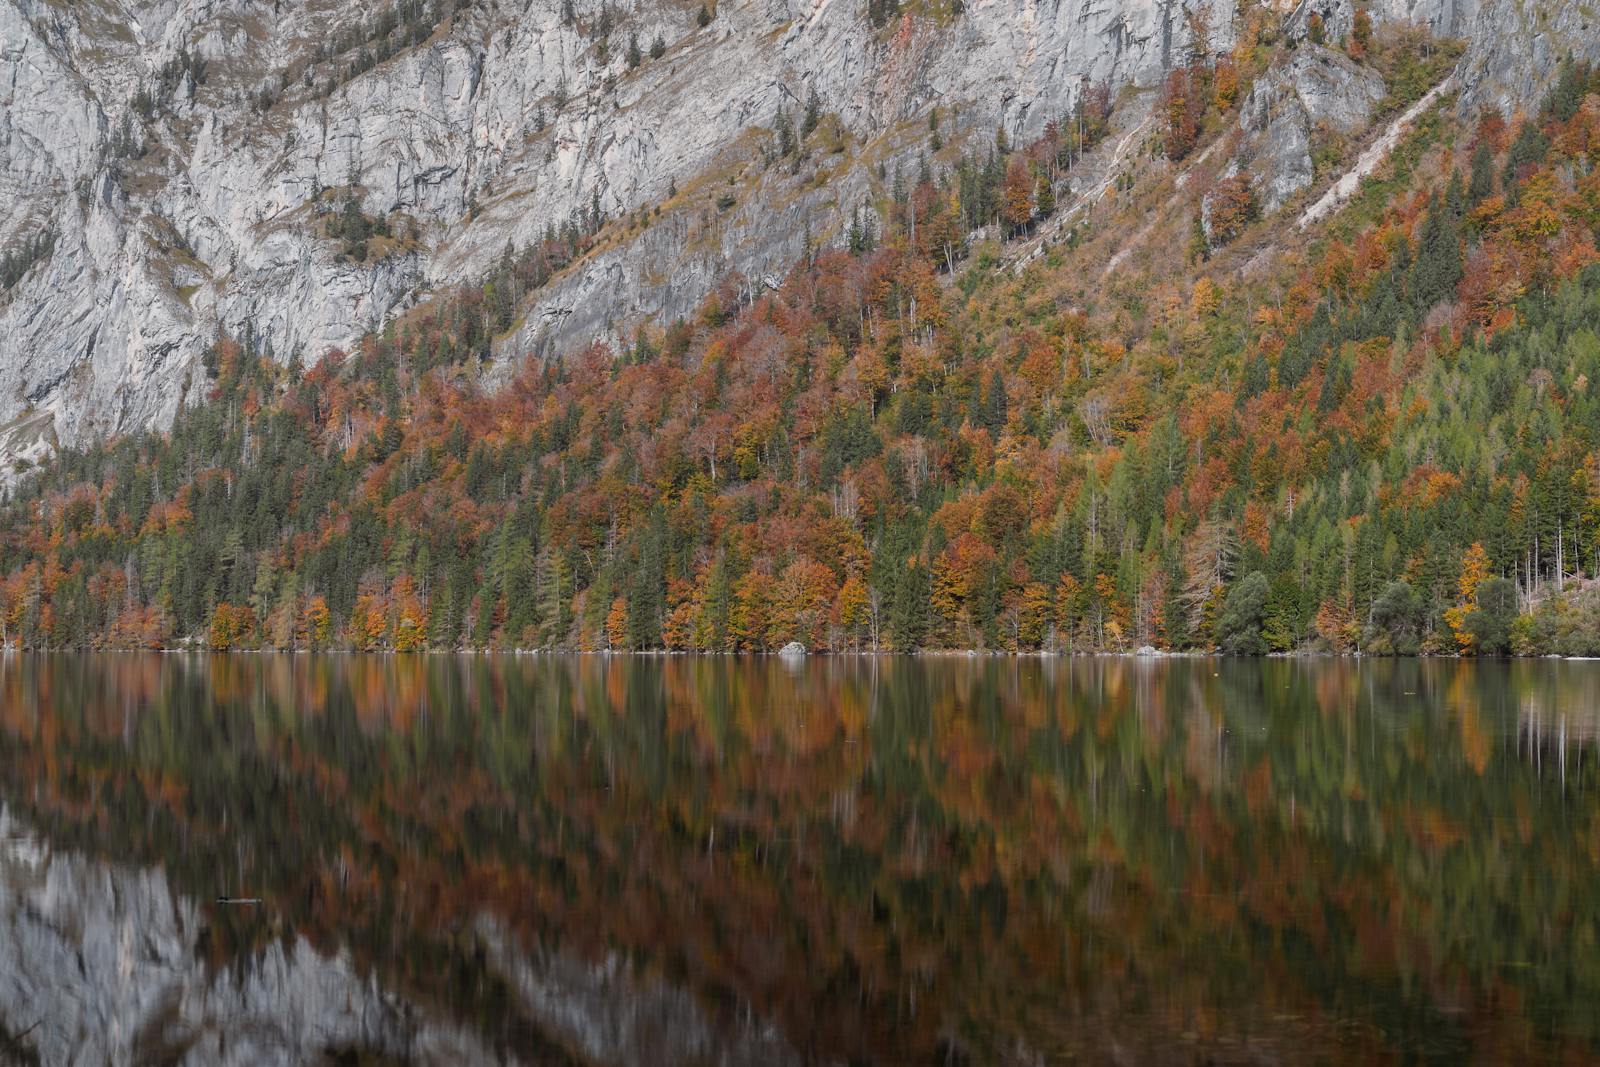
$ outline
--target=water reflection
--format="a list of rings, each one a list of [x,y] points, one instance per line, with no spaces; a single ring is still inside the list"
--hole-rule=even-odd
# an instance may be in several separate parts
[[[11,657],[0,658],[0,788],[9,850],[0,863],[1,922],[0,1056],[139,1062],[139,1047],[193,1062],[293,1062],[346,1053],[405,1062],[1032,1063],[1077,1058],[1161,1062],[1571,1059],[1600,1055],[1595,744],[1600,736],[1600,665],[1080,660],[779,660],[240,656]],[[305,991],[340,1007],[323,1018],[305,1005]],[[260,906],[213,904],[219,896],[261,897]]]

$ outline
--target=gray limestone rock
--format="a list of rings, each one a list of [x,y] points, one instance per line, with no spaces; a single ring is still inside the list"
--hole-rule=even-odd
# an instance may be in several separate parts
[[[1239,166],[1250,173],[1262,211],[1270,213],[1315,181],[1312,152],[1317,135],[1350,135],[1364,130],[1386,90],[1379,74],[1356,63],[1342,53],[1307,44],[1294,51],[1288,61],[1258,78],[1240,109],[1241,144],[1235,158]]]

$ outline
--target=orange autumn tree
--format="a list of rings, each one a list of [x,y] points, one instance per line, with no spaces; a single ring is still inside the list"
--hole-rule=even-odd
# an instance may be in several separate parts
[[[1001,208],[1002,216],[1013,231],[1021,230],[1031,221],[1033,214],[1033,196],[1035,184],[1025,157],[1019,153],[1010,158],[1002,188]]]
[[[256,623],[254,613],[248,606],[237,606],[224,602],[218,604],[214,610],[208,632],[208,643],[211,650],[224,652],[249,648],[253,642]]]
[[[1466,618],[1477,608],[1477,592],[1479,587],[1491,574],[1489,558],[1481,543],[1475,541],[1463,555],[1461,570],[1457,584],[1458,602],[1444,612],[1444,618],[1451,631],[1460,652],[1467,654],[1473,651],[1474,637],[1466,627]]]
[[[812,648],[827,647],[826,629],[831,609],[839,587],[837,578],[829,568],[808,558],[800,558],[790,563],[779,576],[771,606],[768,640],[770,647],[780,647],[790,641],[798,641]]]
[[[932,601],[934,609],[960,635],[970,635],[972,629],[969,608],[973,596],[997,558],[994,547],[970,531],[963,531],[934,560]]]
[[[626,601],[619,595],[611,601],[604,625],[604,633],[608,650],[621,650],[628,647],[628,615]]]
[[[416,593],[413,579],[408,575],[401,575],[393,584],[391,599],[394,605],[393,641],[395,652],[417,652],[425,649],[427,636],[426,612]]]
[[[734,585],[733,600],[728,621],[729,635],[735,648],[744,651],[761,651],[766,649],[769,630],[773,580],[768,573],[753,570],[742,576]]]
[[[832,621],[841,631],[846,642],[853,648],[860,648],[862,628],[871,622],[871,595],[867,585],[859,575],[850,575],[840,587],[833,606]]]
[[[332,617],[325,598],[319,594],[308,598],[296,624],[296,640],[299,646],[317,651],[326,648],[332,635]]]
[[[1051,622],[1051,593],[1049,587],[1041,582],[1029,582],[1022,589],[1017,607],[1017,641],[1020,647],[1037,648],[1043,644]]]
[[[662,623],[662,642],[667,649],[684,650],[695,646],[695,621],[700,606],[697,602],[695,585],[684,578],[673,578],[668,581],[667,602],[668,612]]]
[[[349,639],[355,648],[362,651],[377,651],[385,647],[388,637],[388,612],[382,596],[368,591],[358,597],[351,613],[349,629]]]

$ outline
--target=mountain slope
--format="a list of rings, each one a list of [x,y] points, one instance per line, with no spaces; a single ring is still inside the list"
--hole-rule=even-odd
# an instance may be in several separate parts
[[[702,28],[693,7],[470,3],[401,4],[385,22],[333,4],[56,5],[9,0],[1,7],[7,192],[0,236],[9,248],[50,227],[55,251],[15,288],[0,315],[0,363],[11,382],[0,398],[0,422],[29,409],[49,409],[64,441],[171,421],[201,352],[220,329],[314,361],[333,345],[349,345],[423,290],[483,274],[509,245],[521,249],[555,229],[651,211],[651,225],[602,251],[536,302],[519,343],[582,341],[646,312],[684,313],[728,270],[782,274],[799,253],[807,219],[822,234],[869,195],[871,167],[896,155],[893,132],[939,103],[964,126],[1036,131],[1094,80],[1154,82],[1185,32],[1172,8],[1147,0],[1099,8],[976,7],[969,18],[929,12],[874,28],[851,3],[723,4]],[[744,203],[718,209],[716,183],[758,172],[780,108],[797,123],[811,93],[838,124],[833,145]],[[332,239],[318,206],[336,209],[344,192],[397,237],[359,249]]]
[[[1048,175],[1070,145],[1062,131],[929,170],[886,200],[881,221],[852,223],[849,248],[810,255],[772,292],[731,284],[713,292],[690,319],[509,371],[480,359],[526,261],[418,309],[344,358],[283,367],[247,340],[221,342],[207,359],[208,399],[181,414],[170,436],[146,434],[64,456],[15,498],[0,527],[4,636],[28,645],[167,644],[387,647],[775,648],[792,639],[817,647],[1187,648],[1592,649],[1599,427],[1588,384],[1600,373],[1595,226],[1600,220],[1600,82],[1587,66],[1568,64],[1547,100],[1514,124],[1492,109],[1469,121],[1444,102],[1418,119],[1352,201],[1308,237],[1295,220],[1378,130],[1338,137],[1318,126],[1310,183],[1265,216],[1251,165],[1280,136],[1238,108],[1303,65],[1347,62],[1306,41],[1276,50],[1251,42],[1170,78],[1147,143],[1098,202],[1053,210]],[[1450,69],[1449,55],[1423,36],[1395,29],[1346,42],[1387,87],[1373,113],[1397,114]],[[971,214],[1000,217],[1010,242],[965,244]]]
[[[486,275],[503,257],[567,230],[583,252],[523,303],[503,350],[561,352],[598,337],[620,338],[643,319],[685,315],[726,276],[781,278],[807,241],[841,238],[854,211],[889,194],[895,168],[914,173],[935,108],[951,146],[988,137],[999,123],[1021,141],[1068,114],[1092,86],[1153,88],[1191,52],[1197,29],[1222,50],[1259,5],[1190,7],[1164,0],[1119,0],[1114,5],[975,3],[726,2],[700,16],[694,6],[408,0],[370,14],[320,0],[151,3],[6,0],[0,7],[0,249],[28,267],[0,298],[0,450],[32,458],[119,432],[166,425],[195,392],[199,357],[218,333],[253,338],[277,359],[310,362],[378,327],[426,293]],[[1380,23],[1417,18],[1442,35],[1470,33],[1470,94],[1505,103],[1528,99],[1563,47],[1592,43],[1581,5],[1385,0],[1370,9]],[[781,112],[795,125],[813,99],[824,129],[775,164]],[[1302,25],[1315,13],[1340,37],[1354,16],[1347,2],[1300,3],[1287,18]],[[27,255],[48,233],[49,255]]]

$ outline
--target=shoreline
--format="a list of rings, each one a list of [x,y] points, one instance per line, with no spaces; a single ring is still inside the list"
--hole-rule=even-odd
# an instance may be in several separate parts
[[[403,652],[391,649],[365,650],[346,648],[310,649],[255,648],[218,650],[202,647],[169,646],[144,649],[110,648],[88,649],[28,649],[0,645],[0,655],[206,655],[210,656],[311,655],[362,657],[526,657],[530,656],[676,658],[772,658],[782,660],[924,658],[1069,660],[1080,659],[1126,659],[1144,661],[1171,659],[1260,660],[1480,661],[1485,662],[1552,660],[1575,662],[1600,662],[1600,656],[1571,656],[1552,652],[1528,655],[1471,656],[1422,653],[1404,656],[1385,656],[1354,652],[1275,652],[1257,656],[1231,654],[1218,651],[1173,651],[1146,649],[1127,651],[1015,651],[983,649],[853,650],[760,651],[642,650],[589,650],[546,648],[489,649],[485,648],[429,649]]]

